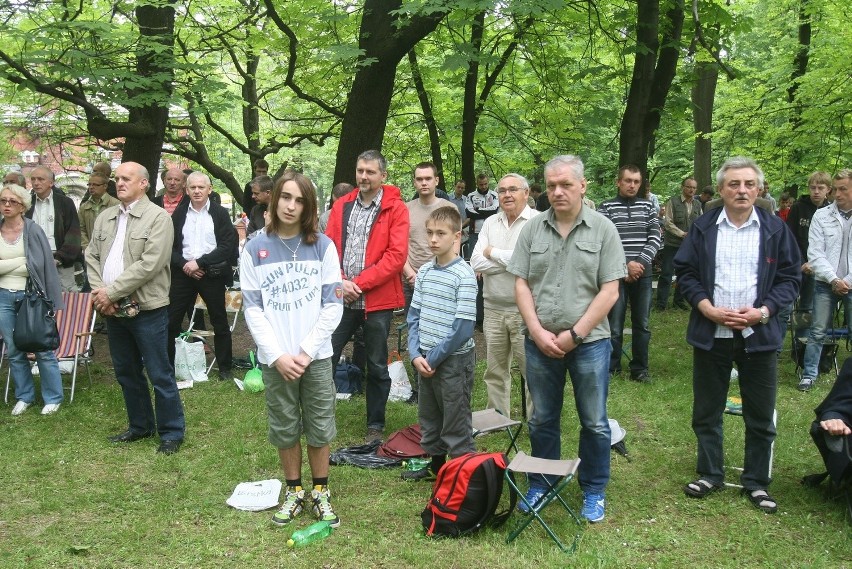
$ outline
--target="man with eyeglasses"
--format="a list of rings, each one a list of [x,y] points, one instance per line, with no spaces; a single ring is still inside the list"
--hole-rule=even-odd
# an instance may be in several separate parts
[[[43,230],[49,241],[60,278],[63,291],[78,292],[81,288],[82,282],[78,284],[75,274],[75,263],[80,263],[82,259],[80,227],[76,204],[60,190],[54,186],[55,176],[51,170],[43,166],[37,166],[30,172],[30,180],[34,196],[32,205],[25,215],[37,223]]]
[[[631,380],[647,384],[651,379],[648,367],[650,338],[649,315],[652,296],[652,263],[662,243],[657,209],[652,202],[637,195],[644,180],[640,169],[633,164],[620,167],[616,184],[619,193],[616,197],[602,202],[598,211],[613,222],[618,232],[625,253],[628,275],[619,282],[619,297],[608,316],[611,333],[612,350],[610,356],[610,374],[620,373],[625,319],[628,302],[631,310],[632,336],[632,356],[629,363]]]
[[[498,183],[497,192],[501,210],[484,221],[475,247],[471,256],[471,266],[475,272],[482,274],[484,306],[483,328],[486,344],[486,369],[484,377],[488,396],[486,408],[493,408],[509,418],[511,410],[511,365],[513,357],[518,363],[522,385],[525,385],[526,370],[524,340],[521,330],[523,321],[514,296],[515,276],[507,271],[519,234],[528,221],[540,213],[528,205],[529,184],[523,176],[512,173],[504,176]],[[526,400],[524,417],[532,416],[532,400],[522,392],[522,399]]]
[[[108,186],[108,179],[101,174],[93,173],[89,178],[87,186],[88,187],[89,199],[82,203],[79,208],[79,212],[81,240],[81,244],[83,251],[87,247],[91,237],[95,221],[100,212],[109,207],[120,203],[118,199],[107,194]]]

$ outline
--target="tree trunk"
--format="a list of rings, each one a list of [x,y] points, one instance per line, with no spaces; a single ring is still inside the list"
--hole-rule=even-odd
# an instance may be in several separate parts
[[[477,101],[477,93],[479,73],[479,56],[481,48],[484,29],[485,11],[480,11],[473,19],[471,23],[471,31],[470,44],[473,54],[468,66],[465,81],[463,98],[462,129],[460,146],[461,176],[470,192],[476,188],[475,159],[475,135],[478,122]]]
[[[621,127],[619,153],[619,165],[634,164],[647,176],[648,157],[656,131],[660,124],[661,114],[676,71],[679,54],[684,15],[683,0],[674,0],[670,9],[666,13],[667,20],[660,39],[660,17],[659,0],[638,0],[636,35],[637,43],[632,79]]]
[[[408,54],[408,57],[412,75],[418,97],[424,117],[424,121],[429,135],[430,149],[433,164],[435,165],[440,182],[442,187],[447,188],[447,183],[444,177],[442,156],[440,144],[440,139],[437,124],[433,112],[430,99],[425,87],[419,68],[417,61],[416,53],[413,48]]]
[[[809,60],[809,52],[811,40],[811,24],[809,10],[809,0],[801,0],[798,16],[798,49],[793,61],[794,67],[791,77],[791,81],[787,91],[788,102],[793,106],[790,121],[793,131],[797,130],[802,125],[802,103],[796,98],[800,79],[806,74]],[[797,165],[802,163],[805,151],[793,135],[790,159],[790,164]]]
[[[138,162],[147,168],[152,181],[149,187],[149,198],[154,195],[163,143],[169,115],[168,100],[172,92],[172,83],[174,76],[174,31],[175,13],[172,5],[154,5],[140,5],[135,11],[141,38],[140,47],[136,55],[137,59],[136,70],[140,76],[150,77],[155,76],[162,77],[158,91],[158,101],[145,106],[129,108],[129,124],[148,125],[148,133],[144,135],[126,135],[121,160]],[[163,48],[145,47],[149,43],[160,44]]]
[[[709,62],[703,62],[696,65],[696,81],[691,92],[691,98],[693,109],[693,121],[695,136],[694,167],[694,175],[699,191],[709,185],[713,185],[712,172],[712,141],[709,135],[712,131],[712,122],[715,93],[719,72],[717,64]]]
[[[402,0],[365,0],[359,40],[359,46],[363,54],[348,96],[346,110],[343,120],[335,165],[334,182],[354,182],[355,163],[358,154],[369,149],[381,149],[392,97],[395,74],[399,62],[418,42],[434,30],[449,8],[426,15],[407,17],[402,21],[395,12],[401,8]]]

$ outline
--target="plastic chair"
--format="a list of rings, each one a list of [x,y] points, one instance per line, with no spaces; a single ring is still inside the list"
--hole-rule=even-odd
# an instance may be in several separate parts
[[[57,326],[60,336],[60,346],[55,352],[58,362],[72,362],[70,398],[69,402],[73,402],[75,393],[77,372],[81,363],[85,365],[90,388],[92,384],[89,364],[92,360],[91,344],[96,317],[90,293],[70,292],[62,292],[65,309],[57,311]],[[4,401],[8,402],[9,389],[11,378],[11,369],[8,370]]]
[[[225,309],[227,314],[231,316],[231,322],[229,328],[232,333],[235,329],[242,306],[242,292],[238,289],[228,288],[225,292]],[[189,327],[187,331],[190,336],[204,340],[214,336],[214,332],[207,330],[193,330],[195,316],[197,311],[202,310],[207,310],[206,304],[198,294],[189,322]],[[215,354],[206,371],[208,375],[211,371],[216,361]]]
[[[486,409],[484,410],[476,411],[472,413],[472,418],[473,436],[476,437],[490,433],[501,431],[505,431],[509,438],[509,444],[505,452],[507,455],[513,449],[517,454],[519,451],[516,441],[524,425],[519,421],[511,419],[500,413],[494,409]]]
[[[524,504],[528,511],[520,514],[520,518],[514,523],[507,537],[507,543],[512,542],[536,519],[548,535],[563,552],[574,553],[581,536],[583,524],[580,519],[560,494],[574,478],[580,463],[580,459],[564,460],[553,460],[531,457],[522,452],[518,452],[506,469],[505,479],[510,488],[517,496],[520,504]],[[544,520],[540,514],[552,502],[560,503],[575,523],[577,527],[571,546],[566,545]],[[543,475],[549,488],[536,504],[530,504],[526,499],[525,493],[518,487],[514,473],[522,473],[526,475],[538,473]]]

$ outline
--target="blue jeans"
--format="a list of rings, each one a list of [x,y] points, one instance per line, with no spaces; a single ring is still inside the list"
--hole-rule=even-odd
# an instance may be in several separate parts
[[[661,271],[658,282],[656,306],[663,309],[666,308],[671,287],[673,274],[674,276],[673,260],[680,246],[665,245],[660,252],[661,264]],[[679,287],[675,287],[673,302],[675,305],[684,301]]]
[[[827,330],[832,327],[835,306],[838,301],[843,302],[845,314],[852,314],[852,294],[841,296],[833,293],[829,284],[819,281],[815,283],[813,306],[813,316],[812,325],[808,332],[808,341],[804,356],[804,366],[802,378],[814,380],[818,374],[818,367]]]
[[[184,411],[175,380],[174,369],[167,352],[168,306],[155,309],[142,311],[134,318],[107,317],[108,340],[116,378],[122,389],[128,417],[129,430],[137,434],[157,432],[162,440],[180,440],[184,438],[185,424]],[[154,406],[151,400],[148,384],[149,379],[154,391]],[[143,363],[148,379],[143,373]]]
[[[534,411],[529,423],[532,456],[547,459],[559,459],[561,446],[561,419],[567,371],[572,382],[576,408],[580,422],[579,455],[581,461],[578,474],[578,482],[584,492],[603,493],[610,478],[610,431],[607,414],[607,401],[609,380],[608,367],[611,345],[608,339],[582,344],[561,358],[551,358],[543,354],[532,339],[525,337],[525,346],[528,388],[533,402]],[[540,474],[534,474],[530,476],[530,484],[544,485],[544,477]]]
[[[367,379],[365,391],[367,411],[367,429],[383,430],[385,425],[385,412],[391,384],[387,363],[388,359],[387,343],[393,312],[392,310],[383,310],[367,313],[361,310],[344,307],[342,318],[331,339],[333,348],[332,363],[335,371],[344,347],[353,336],[358,328],[363,326],[363,333],[367,363]]]
[[[631,312],[632,342],[632,357],[629,366],[632,375],[648,371],[649,345],[651,335],[649,325],[649,315],[652,296],[652,277],[650,273],[634,282],[628,284],[622,280],[619,284],[619,296],[608,316],[611,333],[612,352],[610,357],[609,372],[621,372],[621,364],[624,324],[629,299]]]
[[[26,353],[18,350],[15,346],[13,340],[13,334],[17,312],[15,304],[24,298],[24,291],[11,291],[7,289],[0,288],[0,332],[5,343],[12,377],[15,385],[15,399],[32,405],[35,400],[35,389],[31,366]],[[39,370],[42,396],[45,404],[60,404],[64,398],[61,375],[54,351],[44,351],[35,354]]]
[[[692,427],[697,439],[697,471],[700,477],[720,487],[724,482],[723,418],[730,382],[730,376],[733,363],[737,364],[745,430],[745,447],[743,471],[740,478],[741,485],[748,490],[766,489],[770,483],[769,470],[772,443],[775,439],[776,431],[773,421],[777,389],[777,358],[775,350],[760,352],[747,352],[741,335],[737,334],[735,338],[715,338],[712,350],[693,349],[693,402]]]

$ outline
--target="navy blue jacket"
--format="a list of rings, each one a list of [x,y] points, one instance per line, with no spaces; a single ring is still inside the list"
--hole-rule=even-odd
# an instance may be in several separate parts
[[[760,226],[760,246],[757,285],[757,295],[754,307],[767,306],[771,316],[767,325],[753,325],[754,334],[745,339],[746,350],[751,352],[774,351],[780,346],[784,335],[783,325],[777,317],[779,310],[792,304],[797,296],[801,281],[801,265],[799,249],[792,233],[784,222],[776,216],[769,214],[760,208],[756,208]],[[713,300],[715,277],[715,257],[718,232],[716,223],[721,213],[722,207],[705,213],[695,221],[675,257],[674,264],[678,287],[686,300],[695,307],[704,299]],[[716,324],[702,315],[698,308],[693,308],[687,330],[687,342],[697,348],[708,350],[713,347]]]

